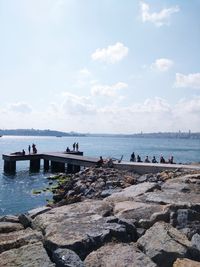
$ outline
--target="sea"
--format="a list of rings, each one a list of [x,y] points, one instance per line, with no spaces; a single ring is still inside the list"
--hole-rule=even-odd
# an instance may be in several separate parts
[[[72,149],[72,145],[75,141],[79,143],[79,151],[83,151],[85,156],[90,156],[99,158],[101,155],[104,159],[111,158],[120,159],[123,155],[123,160],[128,161],[130,160],[130,155],[134,152],[136,156],[139,154],[143,161],[147,154],[151,160],[154,155],[158,161],[161,155],[166,159],[173,155],[175,163],[200,163],[200,139],[195,139],[149,138],[109,136],[101,136],[53,137],[17,136],[2,136],[0,140],[0,216],[4,215],[25,213],[29,210],[46,205],[46,203],[52,199],[52,194],[47,191],[40,194],[33,194],[34,190],[40,190],[49,186],[49,182],[48,177],[52,175],[50,172],[44,172],[42,165],[39,173],[29,173],[29,161],[21,161],[16,164],[16,175],[8,175],[3,172],[3,165],[2,154],[9,154],[15,152],[25,150],[28,154],[28,146],[34,143],[36,146],[38,153],[49,152],[60,152],[65,151],[67,147]]]

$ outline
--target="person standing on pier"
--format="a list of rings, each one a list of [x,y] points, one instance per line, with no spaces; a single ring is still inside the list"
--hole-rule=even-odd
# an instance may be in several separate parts
[[[76,146],[76,150],[78,153],[79,147],[79,145],[77,141]]]
[[[31,146],[29,144],[28,149],[29,155],[31,151]]]
[[[73,143],[73,151],[75,151],[76,143]]]

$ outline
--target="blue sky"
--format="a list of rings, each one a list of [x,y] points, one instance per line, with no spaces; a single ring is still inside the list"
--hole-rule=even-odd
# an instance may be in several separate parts
[[[169,131],[200,131],[200,19],[199,15],[200,5],[200,0],[163,1],[101,0],[0,0],[0,89],[1,93],[0,112],[0,128],[25,128],[52,129],[65,131],[122,133]]]

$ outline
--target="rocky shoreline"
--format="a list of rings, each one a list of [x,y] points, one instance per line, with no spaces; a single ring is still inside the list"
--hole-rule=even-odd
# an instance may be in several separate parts
[[[49,179],[57,179],[59,185],[53,189],[54,202],[46,207],[35,209],[19,216],[9,215],[0,217],[0,267],[28,266],[41,267],[61,266],[76,267],[127,267],[152,267],[156,266],[163,267],[193,267],[200,266],[200,171],[188,170],[165,171],[160,173],[139,175],[133,172],[101,167],[99,168],[88,168],[76,174],[68,176],[61,174]]]

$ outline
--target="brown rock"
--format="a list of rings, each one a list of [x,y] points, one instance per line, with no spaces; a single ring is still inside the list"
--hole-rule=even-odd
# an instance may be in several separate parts
[[[7,250],[20,247],[25,245],[34,243],[42,240],[43,238],[42,234],[41,233],[37,231],[33,231],[32,229],[28,228],[27,229],[8,233],[0,234],[0,253],[1,253]]]
[[[36,242],[38,243],[26,245],[22,247],[16,249],[12,249],[8,251],[6,251],[0,254],[0,266],[3,267],[14,267],[18,266],[31,267],[54,267],[55,265],[50,260],[41,242]]]
[[[10,233],[8,232],[18,231],[23,229],[25,228],[21,225],[23,224],[18,223],[4,222],[0,222],[0,234],[3,233]]]
[[[120,243],[119,244],[113,243],[109,243],[88,255],[84,262],[85,266],[86,267],[95,267],[99,266],[104,267],[142,267],[146,266],[151,267],[156,267],[157,265],[147,256],[143,253],[132,243],[128,244]]]
[[[185,258],[183,259],[178,259],[174,262],[173,267],[200,267],[200,262],[195,261]]]

